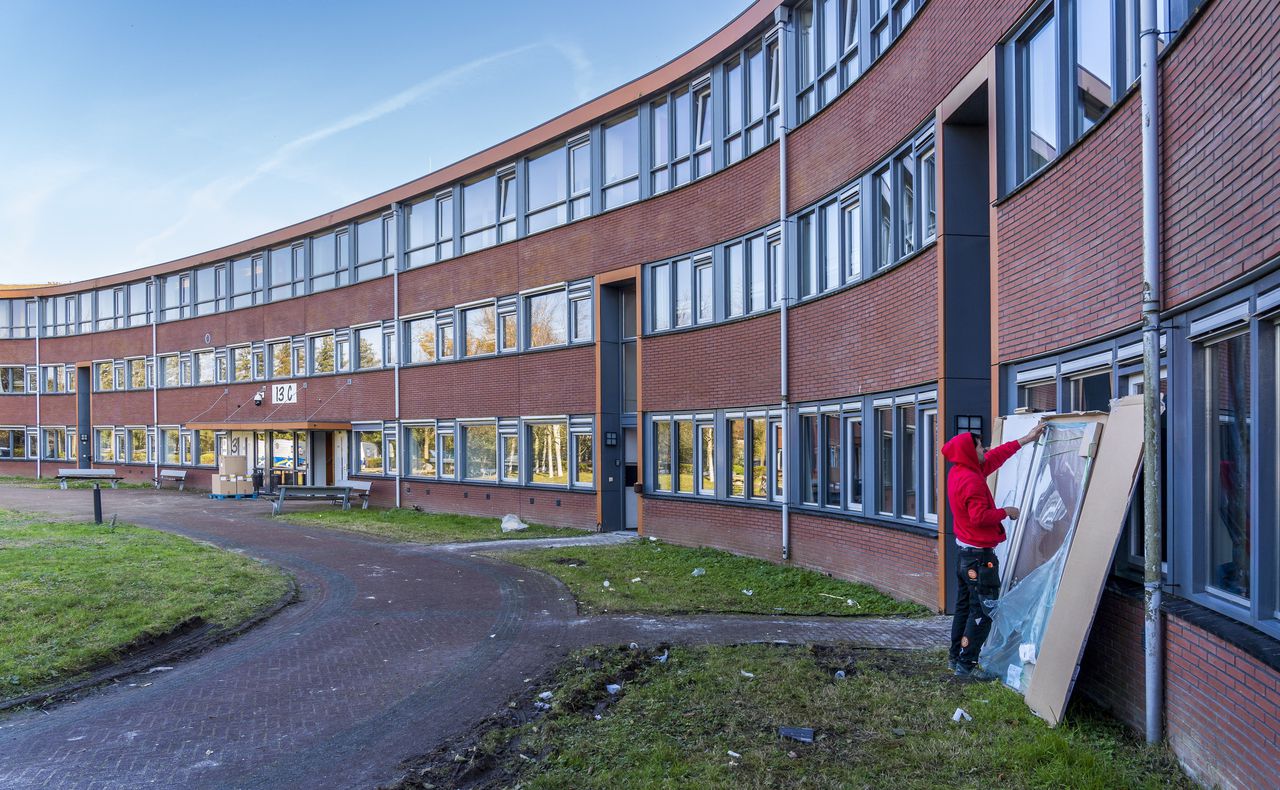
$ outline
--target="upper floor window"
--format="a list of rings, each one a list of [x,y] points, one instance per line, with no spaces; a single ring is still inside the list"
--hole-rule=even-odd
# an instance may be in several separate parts
[[[389,272],[394,260],[395,247],[394,240],[395,219],[393,214],[388,213],[363,220],[356,224],[356,257],[355,278],[357,282],[379,277]]]
[[[349,235],[344,229],[316,236],[311,239],[311,292],[318,292],[347,284],[350,261]]]
[[[97,331],[115,329],[121,326],[121,320],[124,315],[124,288],[117,288],[100,289],[97,293],[97,303],[95,312],[96,318],[96,327]]]
[[[231,308],[236,309],[257,304],[260,299],[259,295],[262,284],[264,263],[262,254],[254,256],[232,260],[230,264],[231,280]]]
[[[568,340],[568,324],[566,292],[562,288],[525,297],[526,311],[527,340],[528,348],[532,349],[565,344]]]
[[[22,394],[27,392],[25,366],[0,366],[0,394]]]
[[[305,294],[305,272],[304,245],[296,244],[288,247],[282,247],[270,251],[269,264],[268,297],[271,302]]]
[[[226,311],[226,285],[225,281],[226,267],[220,265],[197,269],[194,274],[195,280],[195,315],[205,315]]]
[[[681,88],[664,97],[654,100],[651,105],[652,192],[656,194],[710,173],[712,168],[710,99],[711,89],[709,79],[703,78],[693,86]]]
[[[603,209],[608,210],[638,200],[640,195],[639,182],[639,116],[633,113],[623,118],[609,122],[603,129]]]
[[[571,140],[566,144],[559,144],[527,157],[525,164],[527,199],[527,232],[532,234],[591,214],[591,142],[589,136],[585,135]]]
[[[498,181],[496,176],[488,175],[463,184],[461,189],[462,201],[462,223],[461,252],[466,253],[494,245],[497,241],[498,199],[497,187]]]
[[[731,164],[757,151],[772,139],[772,105],[768,99],[768,84],[766,80],[766,51],[777,42],[756,43],[731,57],[724,65],[725,101],[725,163]]]
[[[190,273],[180,273],[165,276],[160,279],[161,307],[160,320],[165,321],[171,321],[190,316],[191,294]]]
[[[453,252],[453,195],[450,190],[407,205],[405,209],[407,232],[406,236],[407,266],[411,268],[421,266],[451,257]]]

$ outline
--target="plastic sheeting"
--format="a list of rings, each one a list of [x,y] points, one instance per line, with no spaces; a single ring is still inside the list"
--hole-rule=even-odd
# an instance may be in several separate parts
[[[1017,691],[1024,692],[1030,682],[1047,622],[1052,611],[1073,532],[1088,479],[1091,458],[1081,454],[1090,431],[1087,422],[1049,422],[1029,461],[1017,467],[1018,482],[1012,489],[1021,491],[1021,514],[1011,538],[1004,578],[1006,590],[998,601],[992,621],[992,630],[980,654],[980,664]]]
[[[997,474],[994,495],[996,507],[1003,508],[1010,506],[1022,507],[1030,470],[1035,458],[1035,447],[1018,452],[1003,465]],[[1001,421],[1001,442],[1025,435],[1044,418],[1054,416],[1053,413],[1027,413],[1004,416]],[[995,547],[994,551],[997,556],[1003,581],[1008,564],[1007,558],[1010,542],[1006,540]],[[1006,518],[1003,523],[1008,537],[1016,534],[1017,526],[1014,520]]]

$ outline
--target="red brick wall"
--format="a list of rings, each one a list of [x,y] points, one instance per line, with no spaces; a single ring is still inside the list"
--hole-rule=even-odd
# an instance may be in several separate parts
[[[1272,787],[1280,773],[1280,674],[1227,642],[1169,613],[1165,619],[1165,723],[1167,740],[1188,772],[1204,785],[1231,788]],[[1141,600],[1107,591],[1103,597],[1080,670],[1078,688],[1112,711],[1117,717],[1136,728],[1144,728],[1143,611]]]
[[[462,513],[471,515],[500,517],[513,512],[526,522],[559,527],[573,527],[595,531],[597,523],[595,493],[560,490],[470,485],[454,482],[404,480],[402,484],[401,507],[417,506],[428,512]],[[381,506],[394,506],[394,480],[375,480],[370,504]]]
[[[867,583],[897,598],[912,600],[933,608],[936,604],[936,538],[912,535],[902,531],[813,514],[793,513],[791,520],[791,556],[786,564],[813,569],[838,578]],[[644,499],[644,533],[680,545],[712,547],[781,563],[781,516],[778,510],[658,498]]]
[[[938,331],[936,246],[885,274],[837,294],[797,306],[792,313],[792,401],[802,402],[878,392],[936,381],[937,377]]]
[[[702,329],[647,337],[641,341],[642,406],[646,412],[687,409],[708,409],[769,404],[780,401],[779,354],[779,320],[776,312]]]

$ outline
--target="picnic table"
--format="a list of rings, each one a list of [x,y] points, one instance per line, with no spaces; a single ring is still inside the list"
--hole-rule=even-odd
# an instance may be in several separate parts
[[[61,489],[66,490],[68,480],[79,480],[94,481],[97,488],[96,482],[109,481],[112,488],[117,488],[117,483],[124,478],[116,474],[116,469],[94,469],[60,468],[56,477],[59,481]]]
[[[277,487],[277,497],[272,503],[273,515],[278,515],[283,511],[283,507],[286,500],[328,500],[342,505],[343,510],[349,510],[352,486],[348,485],[326,486],[306,486],[286,485]]]

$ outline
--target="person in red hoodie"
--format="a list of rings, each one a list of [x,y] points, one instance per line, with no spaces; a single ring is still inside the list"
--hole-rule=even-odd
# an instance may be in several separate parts
[[[953,464],[947,476],[947,494],[956,542],[959,548],[956,572],[958,583],[957,603],[952,628],[949,665],[956,675],[981,680],[996,679],[976,666],[979,652],[991,629],[991,618],[999,592],[1000,581],[998,560],[992,549],[1007,538],[1002,523],[1005,518],[1017,519],[1020,515],[1016,507],[997,508],[986,480],[1023,446],[1035,442],[1046,428],[1041,422],[1024,437],[986,450],[978,434],[961,432],[943,445],[942,456]]]

